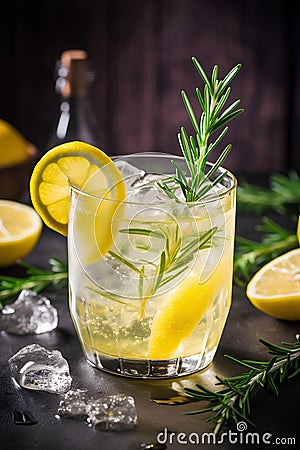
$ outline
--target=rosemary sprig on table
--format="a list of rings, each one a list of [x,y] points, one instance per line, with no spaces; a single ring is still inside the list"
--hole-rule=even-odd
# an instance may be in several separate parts
[[[272,210],[281,214],[285,213],[288,205],[294,204],[299,205],[300,203],[300,178],[296,171],[290,171],[288,175],[285,175],[277,173],[272,174],[269,179],[269,187],[266,188],[245,182],[240,183],[237,190],[237,203],[239,210],[259,214],[263,212]]]
[[[51,267],[50,271],[43,270],[21,261],[18,263],[26,269],[26,276],[24,277],[0,276],[0,306],[1,308],[6,300],[16,298],[23,289],[28,289],[36,292],[40,292],[47,287],[52,284],[56,287],[59,288],[67,283],[68,275],[67,265],[55,258],[50,258],[49,263]]]
[[[187,202],[197,201],[207,195],[211,189],[222,180],[226,173],[225,172],[217,176],[215,174],[227,156],[231,149],[232,145],[228,144],[222,152],[219,157],[206,174],[205,173],[208,158],[213,150],[217,147],[228,131],[228,125],[223,129],[215,140],[210,141],[212,134],[224,126],[243,111],[243,109],[236,109],[241,100],[236,100],[224,110],[225,105],[228,99],[231,90],[229,85],[240,69],[241,65],[239,64],[232,68],[230,72],[225,76],[223,80],[218,80],[218,65],[214,66],[210,80],[201,65],[197,59],[193,56],[192,60],[204,83],[204,90],[202,94],[200,89],[196,87],[196,93],[202,112],[199,121],[197,118],[190,101],[185,91],[182,91],[182,98],[195,132],[195,137],[188,135],[184,127],[181,127],[178,137],[179,143],[183,154],[190,174],[187,174],[173,161],[176,170],[175,176],[169,177],[158,184],[170,198],[180,202],[179,198],[176,192],[177,188],[181,190]]]
[[[292,343],[284,342],[281,346],[269,342],[263,339],[258,340],[268,348],[268,353],[273,357],[268,361],[263,361],[241,360],[225,355],[233,361],[247,368],[247,372],[241,375],[225,378],[216,377],[219,382],[216,386],[221,385],[221,389],[214,391],[210,390],[199,384],[196,385],[198,389],[186,388],[187,394],[199,401],[209,401],[210,403],[208,407],[187,413],[190,414],[211,413],[211,416],[206,420],[215,422],[214,434],[218,434],[222,428],[231,422],[238,423],[241,419],[250,422],[249,416],[251,412],[251,402],[261,388],[269,390],[278,396],[278,387],[284,380],[292,378],[300,373],[300,335],[296,334],[296,342]]]
[[[257,230],[264,233],[262,240],[258,242],[237,236],[234,257],[234,280],[235,284],[241,287],[244,287],[254,273],[265,264],[276,257],[294,248],[298,247],[298,240],[295,232],[291,232],[285,229],[267,217],[263,217],[261,226],[257,226]]]

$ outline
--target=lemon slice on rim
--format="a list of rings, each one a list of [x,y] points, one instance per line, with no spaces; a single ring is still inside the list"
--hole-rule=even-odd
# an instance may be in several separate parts
[[[253,277],[248,284],[246,294],[249,299],[256,308],[273,317],[288,320],[300,320],[300,247],[282,255],[276,258],[261,268]]]
[[[33,171],[30,182],[30,195],[34,207],[48,227],[66,236],[68,232],[68,222],[70,199],[70,184],[80,191],[88,194],[80,204],[87,211],[91,210],[94,214],[81,213],[76,224],[78,244],[82,251],[80,256],[85,264],[94,261],[100,256],[104,255],[112,243],[111,221],[117,207],[125,199],[126,191],[122,175],[111,159],[101,150],[89,144],[77,140],[59,145],[48,151],[38,162]],[[101,206],[100,196],[111,200],[108,206]],[[95,239],[91,242],[89,237],[92,230]],[[98,249],[93,257],[93,249],[91,245]]]
[[[125,197],[125,187],[121,173],[108,156],[101,150],[91,145],[79,141],[75,141],[62,144],[48,151],[38,162],[33,171],[30,182],[30,193],[32,202],[34,207],[46,224],[50,228],[66,236],[68,225],[69,198],[70,184],[80,189],[88,188],[84,192],[96,195],[110,194],[112,198],[122,201]],[[95,182],[90,180],[98,180]]]
[[[33,208],[27,205],[21,203],[8,200],[0,200],[0,267],[6,267],[12,265],[19,259],[21,259],[28,255],[35,246],[40,236],[42,228],[42,222],[40,218]]]

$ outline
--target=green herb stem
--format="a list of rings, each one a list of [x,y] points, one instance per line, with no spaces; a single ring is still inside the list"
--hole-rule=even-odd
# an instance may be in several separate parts
[[[209,401],[209,406],[186,414],[198,414],[210,412],[211,416],[206,420],[215,422],[214,434],[218,434],[223,427],[228,425],[232,422],[237,423],[242,420],[252,423],[249,417],[251,412],[251,402],[260,389],[265,389],[270,390],[277,396],[279,392],[278,387],[284,380],[289,379],[299,374],[300,370],[300,337],[297,333],[295,343],[283,343],[283,345],[277,345],[260,338],[260,342],[267,347],[268,353],[273,357],[268,361],[263,361],[241,360],[225,355],[228,358],[236,363],[245,367],[249,370],[242,375],[225,378],[217,377],[218,383],[215,385],[224,387],[213,392],[200,384],[196,385],[197,389],[190,388],[186,388],[187,394],[199,401]]]
[[[55,258],[50,258],[49,263],[51,267],[51,271],[45,271],[20,261],[19,264],[26,269],[26,276],[22,278],[6,276],[0,276],[0,307],[3,307],[4,302],[17,296],[24,289],[32,290],[36,292],[40,292],[50,285],[53,285],[58,288],[63,286],[67,283],[68,273],[67,265]]]
[[[294,204],[299,205],[300,203],[300,178],[296,171],[291,171],[286,175],[277,173],[273,173],[269,178],[269,187],[265,188],[257,185],[246,182],[241,182],[237,190],[237,205],[240,211],[255,213],[260,214],[265,211],[274,211],[281,214],[286,213],[289,206]]]
[[[224,108],[229,97],[230,89],[229,85],[242,66],[239,64],[232,68],[222,81],[217,79],[218,73],[218,66],[214,66],[210,81],[199,61],[194,56],[192,60],[204,83],[203,94],[198,87],[195,92],[202,111],[199,120],[185,91],[182,91],[182,98],[196,136],[188,136],[184,127],[181,127],[178,137],[179,144],[187,165],[189,173],[186,173],[173,162],[175,169],[175,176],[167,178],[158,184],[170,198],[180,201],[176,191],[181,190],[186,202],[192,202],[197,201],[209,194],[209,191],[225,176],[224,172],[216,181],[213,177],[231,150],[231,144],[227,145],[209,172],[205,174],[208,157],[221,141],[224,137],[228,130],[227,124],[244,110],[237,108],[241,100],[236,100],[224,110]],[[224,128],[216,139],[211,141],[212,135],[223,126]]]
[[[267,217],[262,217],[262,225],[256,228],[263,233],[262,241],[257,242],[241,237],[236,237],[236,242],[234,260],[234,283],[240,287],[244,287],[256,271],[265,264],[271,260],[282,254],[299,246],[297,236],[295,232],[291,232],[285,229]]]

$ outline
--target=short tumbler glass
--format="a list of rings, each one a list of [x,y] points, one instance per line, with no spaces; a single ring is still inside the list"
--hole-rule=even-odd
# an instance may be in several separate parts
[[[189,173],[184,159],[173,155],[158,153],[139,153],[114,159],[123,175],[127,190],[126,201],[118,201],[103,197],[91,195],[72,187],[68,239],[70,308],[71,314],[82,348],[87,359],[93,366],[111,373],[130,377],[159,379],[187,375],[205,368],[213,359],[219,343],[231,304],[232,289],[236,178],[221,167],[215,174],[215,179],[223,172],[223,179],[209,190],[204,198],[196,202],[177,202],[167,196],[158,183],[175,173],[174,161],[184,172]]]

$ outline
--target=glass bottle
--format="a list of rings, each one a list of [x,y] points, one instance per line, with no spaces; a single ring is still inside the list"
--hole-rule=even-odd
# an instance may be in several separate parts
[[[51,148],[62,143],[70,141],[79,140],[83,141],[101,148],[104,143],[99,128],[95,114],[89,99],[89,86],[93,78],[93,73],[89,71],[88,62],[89,62],[87,52],[83,50],[67,50],[62,53],[56,65],[56,78],[55,89],[60,97],[60,105],[58,119],[53,132],[48,142],[48,148]]]

